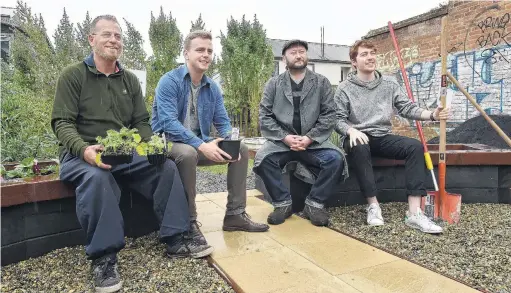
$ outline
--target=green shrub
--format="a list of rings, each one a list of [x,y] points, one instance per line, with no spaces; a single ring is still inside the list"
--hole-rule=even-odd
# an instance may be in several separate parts
[[[3,74],[2,78],[1,97],[1,108],[2,112],[1,119],[2,162],[11,161],[18,161],[31,157],[41,159],[53,159],[58,157],[58,144],[56,138],[52,132],[50,122],[53,103],[53,97],[39,94],[25,87],[19,85],[11,81]]]

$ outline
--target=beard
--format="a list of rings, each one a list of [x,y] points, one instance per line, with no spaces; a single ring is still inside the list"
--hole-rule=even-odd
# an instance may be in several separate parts
[[[295,70],[301,70],[306,68],[308,64],[308,60],[304,58],[304,59],[300,60],[302,61],[302,65],[294,65],[299,61],[294,62],[290,62],[286,57],[286,65],[288,69]]]
[[[103,58],[110,61],[114,61],[118,60],[122,53],[122,48],[117,49],[117,54],[111,54],[107,53],[107,49],[103,50],[97,46],[93,46],[93,52]]]

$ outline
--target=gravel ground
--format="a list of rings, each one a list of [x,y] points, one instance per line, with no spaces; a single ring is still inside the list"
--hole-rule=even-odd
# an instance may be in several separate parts
[[[370,227],[366,225],[366,218],[365,205],[330,208],[331,222],[329,226],[404,258],[409,259],[427,267],[464,282],[476,289],[491,292],[511,292],[511,205],[501,204],[462,204],[461,221],[458,225],[450,225],[442,223],[444,227],[444,233],[440,235],[430,235],[408,228],[404,223],[404,214],[407,208],[407,203],[387,203],[382,205],[382,209],[385,225],[380,227]]]
[[[227,179],[226,175],[222,174],[217,174],[198,169],[197,172],[197,194],[205,193],[222,192],[227,191]],[[251,171],[247,177],[247,190],[254,189],[255,187],[255,183],[254,174]]]
[[[127,243],[126,248],[119,253],[119,263],[120,271],[123,281],[123,288],[120,292],[235,292],[204,259],[169,259],[164,252],[164,245],[159,243],[156,239],[156,232],[147,236],[136,239],[126,239]],[[1,292],[94,292],[90,267],[90,262],[86,260],[83,246],[79,246],[56,250],[43,256],[7,266],[2,267]]]

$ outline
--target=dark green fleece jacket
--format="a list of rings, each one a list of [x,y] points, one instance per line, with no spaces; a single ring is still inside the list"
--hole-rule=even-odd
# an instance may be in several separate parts
[[[148,140],[153,133],[149,124],[149,115],[145,105],[139,81],[137,77],[131,72],[124,70],[118,62],[117,66],[118,72],[107,76],[96,69],[92,54],[82,62],[66,67],[58,78],[52,114],[51,123],[52,128],[59,141],[60,161],[65,153],[69,152],[75,156],[82,158],[86,147],[95,144],[97,136],[106,136],[106,131],[110,129],[119,131],[123,126],[129,128],[137,128],[143,140]]]

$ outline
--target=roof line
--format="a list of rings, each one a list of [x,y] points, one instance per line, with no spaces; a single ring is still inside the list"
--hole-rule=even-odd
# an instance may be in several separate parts
[[[324,43],[325,45],[338,46],[345,47],[349,47],[348,45],[334,44],[328,43]],[[269,40],[283,41],[286,42],[284,41],[288,41],[290,40],[282,39],[278,39],[270,38],[266,38]],[[313,42],[305,41],[309,44],[322,44],[318,42]]]

